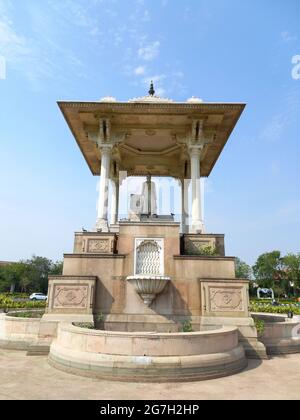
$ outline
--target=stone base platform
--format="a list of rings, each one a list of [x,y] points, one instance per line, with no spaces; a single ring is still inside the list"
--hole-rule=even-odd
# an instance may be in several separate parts
[[[129,333],[93,330],[60,323],[58,329],[57,339],[51,345],[49,357],[49,364],[61,370],[79,375],[112,380],[136,382],[169,382],[201,380],[231,375],[244,369],[247,365],[247,361],[243,347],[238,342],[238,332],[236,328],[225,327],[214,331],[186,333]]]
[[[264,330],[262,335],[260,338],[261,342],[265,345],[266,349],[268,355],[276,355],[296,353],[300,353],[300,316],[296,316],[292,319],[288,319],[285,315],[277,315],[261,313],[255,313],[253,316],[264,321]]]

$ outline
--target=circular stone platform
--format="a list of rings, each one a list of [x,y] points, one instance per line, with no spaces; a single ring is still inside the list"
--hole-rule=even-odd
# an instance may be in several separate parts
[[[78,375],[121,381],[143,381],[156,382],[201,380],[231,375],[244,369],[247,365],[247,360],[242,346],[238,344],[238,328],[224,327],[217,330],[200,332],[184,333],[119,332],[98,330],[76,327],[71,324],[61,323],[58,328],[58,334],[51,346],[49,356],[49,363],[56,368]]]

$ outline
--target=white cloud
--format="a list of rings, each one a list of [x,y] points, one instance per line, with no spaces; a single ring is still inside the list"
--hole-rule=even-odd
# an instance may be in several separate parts
[[[8,21],[2,20],[4,21],[0,21],[0,49],[2,54],[6,59],[8,61],[16,61],[22,57],[27,56],[31,53],[31,49],[26,38],[18,34],[13,28],[11,22],[7,20]]]
[[[6,61],[4,57],[2,56],[0,56],[0,80],[5,80],[6,78]]]
[[[76,70],[77,77],[85,77],[84,64],[71,49],[64,48],[61,42],[56,42],[54,38],[46,30],[49,23],[47,14],[36,8],[27,10],[30,16],[31,28],[38,36],[27,37],[19,30],[16,27],[13,20],[15,9],[10,2],[4,2],[0,0],[0,9],[1,13],[0,22],[0,51],[7,64],[7,70],[12,69],[16,71],[29,81],[34,89],[40,89],[43,85],[43,79],[65,79],[65,75],[61,68],[67,65]],[[64,57],[64,63],[60,62],[56,57]]]
[[[297,40],[297,37],[293,35],[288,31],[282,31],[280,35],[281,35],[281,37],[284,42],[288,42],[292,41]]]
[[[97,20],[88,13],[86,6],[77,1],[77,2],[70,0],[64,0],[64,2],[59,2],[56,0],[50,0],[49,3],[53,10],[66,22],[66,21],[73,26],[75,25],[80,27],[93,29],[96,27],[97,29]]]
[[[138,76],[143,75],[145,74],[146,70],[145,66],[139,66],[134,69],[134,74]]]
[[[150,21],[150,14],[148,10],[145,10],[143,14],[142,19],[143,22],[147,22]]]
[[[271,142],[275,142],[280,140],[284,141],[285,132],[291,124],[298,120],[298,117],[300,109],[300,88],[296,87],[287,92],[283,98],[279,103],[281,104],[281,109],[271,117],[270,121],[266,124],[260,136],[264,140]]]
[[[157,57],[159,53],[160,46],[160,42],[158,41],[154,41],[154,42],[147,45],[139,48],[138,51],[138,56],[144,60],[149,61],[150,61]]]
[[[279,113],[273,116],[269,122],[267,124],[263,130],[261,135],[263,139],[267,140],[268,141],[275,142],[281,138],[286,126],[288,123],[289,119],[288,115],[286,115],[284,111],[283,113]]]

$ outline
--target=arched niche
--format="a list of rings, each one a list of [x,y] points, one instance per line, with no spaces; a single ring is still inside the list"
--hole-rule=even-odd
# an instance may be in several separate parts
[[[135,266],[134,275],[164,275],[163,252],[163,240],[154,238],[142,238],[140,239],[136,239],[135,246]]]

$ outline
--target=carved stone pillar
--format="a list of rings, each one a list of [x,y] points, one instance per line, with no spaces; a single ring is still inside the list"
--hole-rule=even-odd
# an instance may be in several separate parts
[[[181,215],[182,233],[188,233],[189,231],[189,210],[188,195],[188,191],[190,180],[186,179],[181,179]]]
[[[96,229],[104,231],[108,231],[108,187],[110,166],[111,154],[111,147],[108,145],[101,147],[101,163],[100,182],[98,203],[97,210],[97,216]]]
[[[119,183],[118,179],[111,179],[111,209],[110,220],[110,224],[114,225],[115,224],[118,222],[118,214],[119,194]]]
[[[204,226],[202,217],[201,202],[201,196],[200,173],[200,159],[202,147],[200,146],[193,146],[195,147],[190,147],[189,151],[190,155],[191,172],[192,194],[192,219],[191,224],[190,233],[204,233]]]

